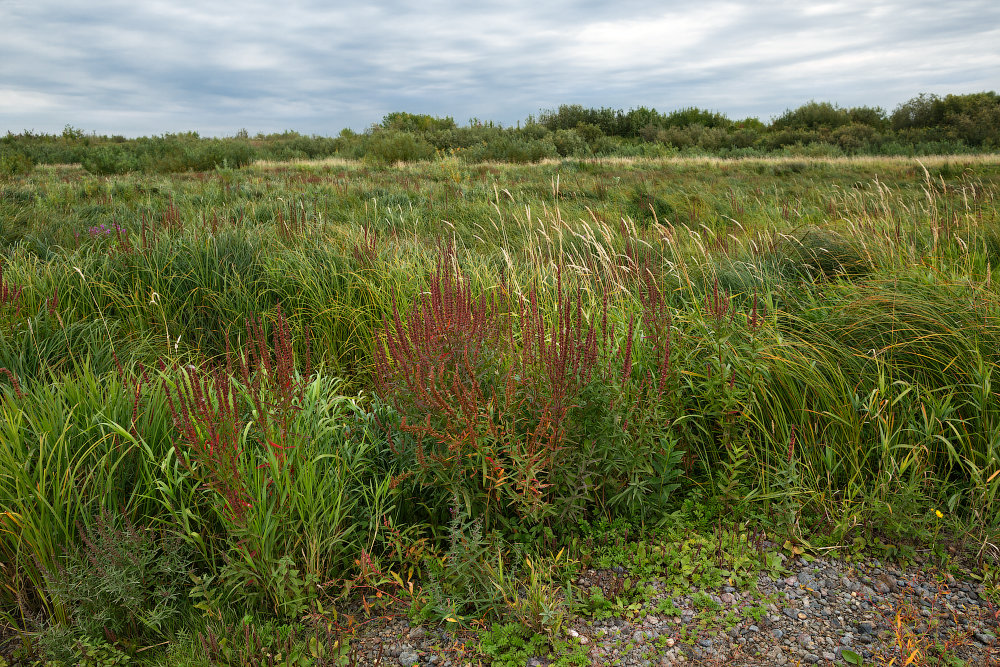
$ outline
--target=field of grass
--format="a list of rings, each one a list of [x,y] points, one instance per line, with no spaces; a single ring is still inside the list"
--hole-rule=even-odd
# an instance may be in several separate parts
[[[338,159],[161,175],[95,176],[74,165],[44,165],[0,182],[0,623],[21,637],[5,649],[69,662],[87,650],[151,661],[207,663],[204,634],[245,618],[283,627],[319,618],[328,632],[346,612],[402,599],[416,618],[468,627],[509,620],[543,632],[573,609],[557,592],[593,525],[609,520],[639,532],[691,522],[754,520],[782,539],[824,549],[874,543],[896,555],[920,550],[972,564],[985,577],[996,571],[1000,533],[1000,401],[993,377],[1000,354],[1000,291],[990,274],[1000,259],[1000,160],[996,155],[913,158],[622,159],[545,161],[534,165],[471,163],[451,157],[414,165],[381,166]]]

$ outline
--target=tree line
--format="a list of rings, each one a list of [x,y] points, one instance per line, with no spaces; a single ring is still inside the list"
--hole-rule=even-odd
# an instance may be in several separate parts
[[[306,135],[293,131],[252,136],[243,129],[230,138],[205,138],[194,132],[135,138],[89,134],[68,125],[61,134],[40,134],[29,131],[0,137],[0,175],[13,176],[29,173],[35,164],[79,163],[93,173],[204,171],[221,167],[238,168],[259,159],[275,160],[308,159],[337,156],[379,163],[426,160],[453,155],[465,161],[533,162],[562,157],[664,157],[681,154],[704,154],[728,157],[782,154],[826,156],[867,154],[888,155],[954,154],[1000,150],[1000,95],[992,91],[958,95],[921,94],[897,106],[891,113],[877,106],[843,107],[831,102],[809,101],[766,122],[754,117],[734,120],[719,112],[690,106],[665,113],[644,106],[627,110],[569,104],[546,110],[512,126],[474,119],[461,126],[453,118],[403,112],[390,113],[361,133],[346,128],[336,136]]]

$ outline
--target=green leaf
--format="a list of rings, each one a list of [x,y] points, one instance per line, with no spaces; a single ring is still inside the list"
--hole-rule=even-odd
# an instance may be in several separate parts
[[[848,649],[842,649],[841,657],[848,663],[854,665],[862,665],[862,658],[856,653]]]

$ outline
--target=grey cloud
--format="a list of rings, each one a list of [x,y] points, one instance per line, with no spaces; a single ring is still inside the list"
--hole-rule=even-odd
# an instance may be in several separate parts
[[[141,134],[193,129],[207,134],[291,129],[330,134],[347,125],[359,130],[393,109],[452,116],[462,122],[473,116],[510,123],[564,102],[625,108],[642,105],[668,110],[693,104],[736,116],[757,115],[766,118],[811,99],[892,107],[920,92],[965,92],[995,88],[1000,66],[1000,6],[991,1],[925,2],[728,2],[713,0],[701,3],[628,0],[621,2],[487,2],[474,5],[446,0],[415,3],[390,1],[336,8],[325,2],[224,2],[100,0],[87,4],[42,0],[0,4],[0,20],[7,36],[0,44],[0,130],[58,131],[66,123],[89,130]]]

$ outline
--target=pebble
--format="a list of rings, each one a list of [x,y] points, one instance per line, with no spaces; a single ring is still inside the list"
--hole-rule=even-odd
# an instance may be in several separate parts
[[[678,592],[664,587],[662,578],[648,581],[655,591],[654,602],[670,601],[681,610],[676,617],[638,614],[634,617],[591,620],[584,617],[568,619],[564,634],[571,645],[585,645],[592,663],[637,667],[728,663],[745,667],[772,665],[840,664],[842,651],[849,648],[869,662],[893,649],[892,625],[900,609],[909,630],[933,642],[951,642],[957,656],[968,664],[985,664],[991,651],[998,649],[997,622],[979,585],[947,573],[937,573],[927,564],[902,569],[868,562],[847,563],[821,557],[810,563],[797,559],[793,573],[781,577],[757,576],[757,590],[739,589],[727,581],[716,590],[701,586]],[[409,628],[404,619],[381,632],[384,650],[372,650],[378,643],[368,644],[362,649],[374,665],[379,655],[402,666],[462,667],[481,662],[475,651],[476,633],[446,636],[432,626]],[[698,590],[724,605],[720,612],[708,612],[709,626],[704,625],[705,610],[695,608],[690,594]],[[741,608],[751,605],[766,610],[762,616],[739,615]],[[524,664],[546,666],[552,659],[533,655]],[[466,642],[465,653],[455,652],[455,641]],[[602,572],[591,569],[587,576],[599,581]]]

